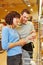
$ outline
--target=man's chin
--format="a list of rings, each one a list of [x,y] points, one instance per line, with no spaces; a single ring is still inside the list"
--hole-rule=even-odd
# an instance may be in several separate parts
[[[23,21],[24,24],[27,22]]]

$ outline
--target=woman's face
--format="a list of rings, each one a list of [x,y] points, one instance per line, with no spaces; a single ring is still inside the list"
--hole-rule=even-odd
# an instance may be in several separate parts
[[[19,18],[13,18],[13,25],[16,26],[17,26],[20,20]]]

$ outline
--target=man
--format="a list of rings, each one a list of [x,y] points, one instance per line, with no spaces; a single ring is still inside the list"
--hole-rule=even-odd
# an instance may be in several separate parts
[[[33,25],[32,22],[28,21],[28,19],[30,16],[30,12],[26,9],[25,9],[21,12],[20,23],[19,28],[17,29],[19,33],[20,37],[21,38],[26,39],[28,44],[27,43],[24,47],[23,45],[23,49],[27,50],[30,56],[30,58],[32,58],[33,50],[33,46],[31,44],[32,44],[32,43],[34,40],[36,36],[35,30]],[[24,56],[25,54],[23,50]],[[31,47],[29,46],[31,45]],[[32,53],[31,54],[31,52],[32,52]]]

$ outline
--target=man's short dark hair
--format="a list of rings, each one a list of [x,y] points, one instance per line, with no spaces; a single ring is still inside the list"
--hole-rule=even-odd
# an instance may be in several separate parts
[[[24,11],[25,12],[28,14],[30,14],[30,11],[27,9],[23,9],[21,13],[23,16]]]
[[[14,24],[13,23],[13,18],[20,18],[20,14],[19,13],[15,11],[11,11],[11,12],[7,14],[5,18],[5,22],[10,25]]]

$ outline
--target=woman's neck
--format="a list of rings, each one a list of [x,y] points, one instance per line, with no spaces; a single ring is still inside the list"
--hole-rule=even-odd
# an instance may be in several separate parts
[[[14,29],[16,27],[12,25],[7,25],[9,28]]]

